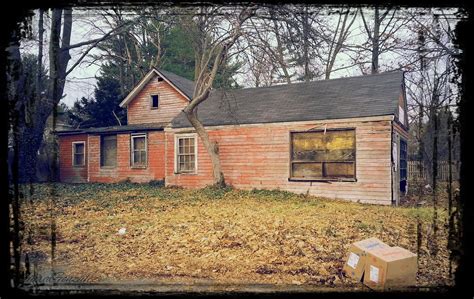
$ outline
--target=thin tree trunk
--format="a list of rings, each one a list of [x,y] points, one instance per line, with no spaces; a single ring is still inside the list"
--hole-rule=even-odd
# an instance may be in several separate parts
[[[374,74],[379,72],[379,43],[380,25],[379,8],[375,6],[374,17],[374,27],[372,43],[372,56],[371,73]]]
[[[453,179],[452,172],[453,171],[452,166],[452,135],[453,137],[452,115],[448,104],[447,108],[448,118],[447,128],[448,132],[447,138],[448,150],[448,184],[447,188],[448,198],[448,248],[452,252],[455,248],[454,243],[455,245],[455,236],[454,221],[452,209],[453,205],[452,188]],[[449,277],[452,278],[452,270],[453,256],[454,255],[450,254],[449,265]]]
[[[42,65],[43,55],[43,36],[44,32],[43,21],[43,17],[44,13],[43,9],[39,9],[38,34],[38,49],[37,66],[38,72],[37,70],[36,92],[36,98],[40,98],[43,90],[42,87],[42,79],[43,81],[42,75],[43,63]]]
[[[278,51],[280,65],[284,74],[287,84],[291,84],[291,78],[288,71],[284,56],[281,39],[278,26],[276,19],[273,19],[274,30],[277,44],[277,53]]]
[[[418,153],[419,165],[418,163],[419,171],[419,177],[418,196],[416,206],[418,209],[418,203],[422,201],[423,195],[423,188],[424,166],[424,153],[423,130],[423,119],[424,115],[423,96],[423,77],[421,74],[419,84],[421,88],[421,92],[419,109],[418,118]],[[419,45],[418,50],[418,54],[420,58],[420,72],[423,73],[425,68],[424,59],[424,32],[420,30],[418,39]],[[421,251],[422,239],[422,226],[419,214],[417,212],[417,255],[420,255]]]
[[[309,6],[305,5],[303,13],[303,45],[304,67],[304,78],[305,82],[310,82],[311,78],[309,66],[309,36],[308,11],[308,7]]]
[[[432,162],[432,190],[433,218],[432,226],[433,230],[433,235],[430,241],[431,245],[431,253],[436,256],[438,251],[437,244],[437,238],[438,226],[437,221],[438,215],[437,208],[438,200],[437,195],[437,191],[438,157],[438,113],[439,94],[438,96],[439,82],[435,71],[435,78],[431,111],[431,118],[433,125],[433,135]]]
[[[9,240],[13,246],[13,283],[16,288],[21,282],[21,272],[20,268],[21,254],[20,208],[20,193],[19,184],[22,173],[22,168],[20,163],[24,158],[21,151],[20,142],[22,139],[22,131],[19,127],[20,121],[24,123],[25,113],[25,107],[27,100],[25,95],[22,91],[26,88],[26,80],[21,59],[19,48],[19,39],[18,34],[15,34],[8,48],[8,67],[7,78],[9,86],[8,91],[10,111],[12,111],[10,117],[12,122],[13,144],[14,142],[12,165],[10,165],[12,175],[13,187],[13,194],[9,198],[9,208],[11,208],[11,212],[12,219],[9,219],[9,225],[12,230]],[[11,260],[7,262],[11,264]]]

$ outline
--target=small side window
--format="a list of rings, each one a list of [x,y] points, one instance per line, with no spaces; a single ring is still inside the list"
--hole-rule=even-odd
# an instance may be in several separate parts
[[[157,95],[151,95],[151,108],[153,109],[157,109],[159,105],[159,96]]]
[[[116,165],[117,149],[117,136],[115,135],[104,135],[106,136],[101,136],[100,151],[100,166],[103,167],[115,167]]]
[[[73,161],[73,166],[77,167],[84,166],[85,164],[85,142],[74,142],[72,143],[73,149],[73,156],[72,163]]]
[[[145,168],[147,165],[147,144],[146,135],[134,135],[136,136],[131,136],[131,166],[134,167]]]

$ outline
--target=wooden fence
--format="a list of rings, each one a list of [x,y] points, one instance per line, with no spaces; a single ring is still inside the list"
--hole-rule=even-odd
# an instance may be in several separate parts
[[[432,172],[426,169],[426,164],[421,175],[420,172],[420,161],[408,161],[408,181],[416,181],[421,179],[419,178],[423,178],[423,180],[426,180],[428,175]],[[448,161],[438,161],[438,173],[437,177],[439,181],[449,181],[449,165]],[[459,180],[460,161],[452,161],[452,180]]]

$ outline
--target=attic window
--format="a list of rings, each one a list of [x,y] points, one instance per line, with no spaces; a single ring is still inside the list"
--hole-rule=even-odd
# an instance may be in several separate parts
[[[159,105],[159,96],[157,95],[151,95],[151,108],[153,109],[157,109]]]
[[[355,180],[355,155],[356,151],[355,142],[355,129],[338,129],[336,130],[304,132],[291,132],[290,137],[290,179],[299,180]]]

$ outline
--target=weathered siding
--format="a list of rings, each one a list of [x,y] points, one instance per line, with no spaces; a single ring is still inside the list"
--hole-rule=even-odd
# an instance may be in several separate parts
[[[151,79],[139,93],[130,103],[127,108],[127,112],[128,124],[155,123],[169,122],[177,115],[178,115],[187,104],[188,100],[169,84],[165,80],[158,82],[156,75],[155,77]],[[151,109],[151,95],[158,94],[159,96],[159,105],[158,109]]]
[[[109,183],[122,181],[128,179],[134,182],[147,182],[153,180],[163,180],[165,175],[164,131],[153,132],[147,132],[147,168],[135,168],[131,166],[131,152],[130,154],[131,138],[129,133],[117,134],[117,163],[116,167],[100,167],[100,135],[89,135],[89,182],[104,182]]]
[[[62,182],[75,183],[80,183],[87,182],[87,172],[88,162],[87,155],[88,151],[87,136],[86,134],[81,134],[77,135],[71,135],[61,136],[59,139],[59,157],[60,155],[59,163],[60,179]],[[78,142],[81,141],[85,142],[85,166],[73,166],[72,150],[73,142]]]
[[[211,139],[218,141],[222,166],[226,182],[237,188],[246,189],[277,189],[286,190],[298,193],[305,193],[332,198],[382,204],[391,204],[391,121],[387,117],[385,120],[373,121],[366,121],[326,122],[327,129],[338,128],[356,128],[356,182],[311,182],[289,181],[289,156],[290,144],[289,131],[304,130],[317,127],[324,128],[324,122],[258,125],[226,126],[215,128],[208,128]],[[194,188],[212,184],[212,168],[210,158],[202,144],[198,139],[198,170],[196,174],[174,174],[174,135],[185,130],[167,130],[166,135],[166,184]]]

